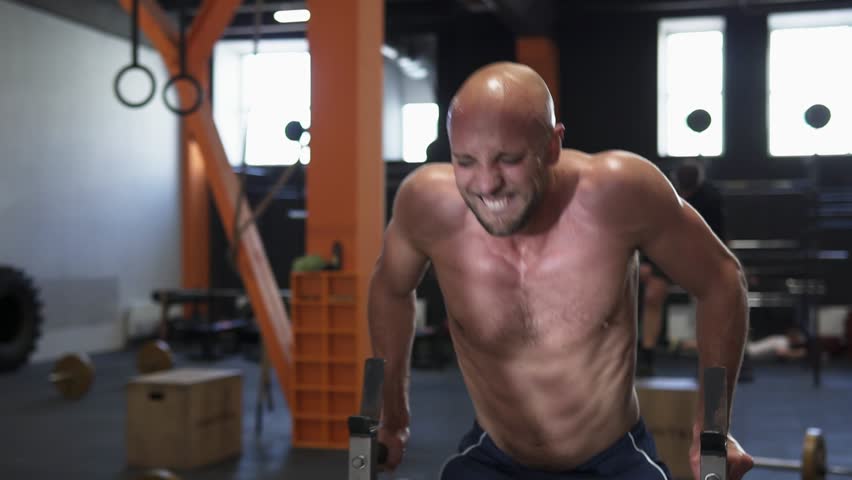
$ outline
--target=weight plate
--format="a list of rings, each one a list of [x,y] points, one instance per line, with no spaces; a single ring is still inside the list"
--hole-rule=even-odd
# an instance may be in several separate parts
[[[156,340],[147,343],[141,347],[137,354],[137,368],[139,372],[144,374],[173,369],[174,361],[172,353],[167,343],[161,340]]]
[[[88,392],[94,380],[95,372],[93,364],[87,355],[83,353],[65,354],[55,363],[51,377],[52,382],[63,397],[70,400],[77,400]]]
[[[824,438],[820,429],[816,428],[808,428],[804,440],[802,462],[802,480],[824,480],[826,477],[826,450]]]

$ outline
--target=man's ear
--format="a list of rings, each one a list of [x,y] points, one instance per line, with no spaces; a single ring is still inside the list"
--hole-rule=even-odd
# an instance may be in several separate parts
[[[562,140],[563,142],[565,128],[563,124],[559,123],[554,127],[548,147],[550,162],[553,164],[557,163],[562,149]]]

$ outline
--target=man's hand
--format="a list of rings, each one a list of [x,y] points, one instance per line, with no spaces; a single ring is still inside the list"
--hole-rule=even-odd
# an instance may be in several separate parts
[[[740,480],[754,465],[753,459],[729,433],[727,439],[727,450],[728,480]],[[690,451],[690,462],[693,475],[696,480],[704,480],[700,478],[700,441],[695,436]]]
[[[392,471],[396,469],[401,462],[410,435],[410,431],[409,427],[393,429],[388,428],[381,424],[378,431],[378,442],[384,444],[388,450],[388,456],[385,464],[380,466],[383,470]]]

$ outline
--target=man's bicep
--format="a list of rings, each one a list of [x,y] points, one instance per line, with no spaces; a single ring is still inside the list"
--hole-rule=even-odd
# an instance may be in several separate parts
[[[378,259],[374,274],[374,281],[381,282],[381,285],[395,295],[406,295],[411,293],[417,286],[421,280],[428,265],[428,257],[416,247],[409,235],[402,229],[398,222],[392,219],[385,232],[381,255]]]
[[[656,264],[676,283],[694,295],[699,296],[711,289],[716,279],[723,275],[725,268],[736,265],[736,260],[694,208],[684,201],[679,204],[667,206],[668,214],[661,215],[654,223],[640,247],[645,254]]]

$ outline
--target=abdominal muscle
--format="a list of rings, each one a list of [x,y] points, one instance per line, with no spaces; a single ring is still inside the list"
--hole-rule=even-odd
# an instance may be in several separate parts
[[[577,328],[570,328],[568,321],[563,332],[555,324],[542,334],[541,340],[507,341],[501,346],[485,345],[479,336],[471,334],[457,322],[451,320],[450,325],[460,367],[467,385],[479,423],[498,447],[519,463],[528,467],[552,471],[567,471],[579,466],[623,437],[639,419],[638,405],[633,392],[633,383],[635,328],[629,300],[623,297],[621,307],[616,310],[610,320],[586,331],[577,339]]]

